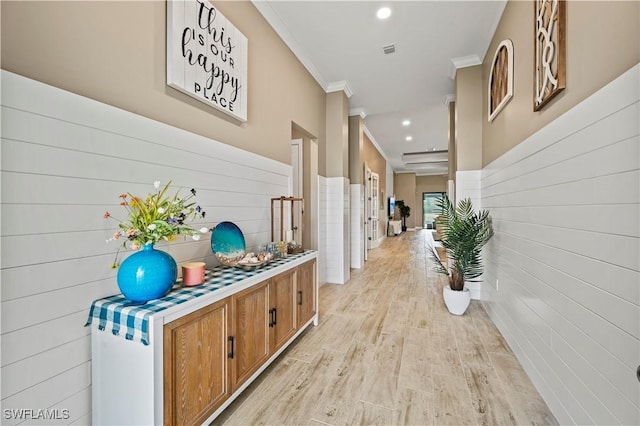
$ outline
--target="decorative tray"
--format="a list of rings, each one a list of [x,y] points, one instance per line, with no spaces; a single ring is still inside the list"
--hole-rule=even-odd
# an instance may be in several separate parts
[[[247,254],[231,258],[226,257],[216,253],[216,257],[221,264],[232,267],[239,268],[244,270],[251,271],[258,269],[270,263],[273,257],[270,253],[259,253],[257,256],[253,253],[247,253]]]

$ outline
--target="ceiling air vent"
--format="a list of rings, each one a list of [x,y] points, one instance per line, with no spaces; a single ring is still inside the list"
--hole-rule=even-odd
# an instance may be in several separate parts
[[[396,47],[395,44],[391,44],[382,47],[384,54],[390,54],[395,52],[396,51]]]

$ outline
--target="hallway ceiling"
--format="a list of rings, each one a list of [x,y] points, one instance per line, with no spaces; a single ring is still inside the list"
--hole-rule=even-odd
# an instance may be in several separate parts
[[[448,128],[447,123],[447,103],[454,98],[455,89],[454,78],[456,68],[481,64],[506,4],[506,0],[494,1],[286,1],[252,0],[256,7],[324,89],[328,92],[343,89],[352,93],[349,99],[350,115],[362,114],[367,133],[396,172],[414,172],[419,175],[441,175],[447,173],[447,169],[430,164],[403,163],[403,154],[447,149]],[[375,13],[382,5],[391,8],[391,16],[385,20],[379,20]],[[382,47],[395,45],[395,53],[385,54]],[[402,126],[402,120],[411,120],[411,125]],[[412,141],[406,141],[406,136],[412,136]]]

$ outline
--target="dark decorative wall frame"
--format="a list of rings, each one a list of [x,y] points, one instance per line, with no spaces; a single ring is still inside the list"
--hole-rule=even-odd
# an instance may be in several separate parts
[[[497,48],[492,63],[488,84],[488,120],[492,121],[513,96],[513,75],[514,71],[513,52],[513,45],[512,41],[507,39],[502,41]]]
[[[565,48],[565,14],[566,6],[564,0],[535,0],[534,11],[534,61],[535,65],[534,76],[534,111],[539,111],[552,99],[565,88],[565,79],[566,75],[565,62],[566,55]]]

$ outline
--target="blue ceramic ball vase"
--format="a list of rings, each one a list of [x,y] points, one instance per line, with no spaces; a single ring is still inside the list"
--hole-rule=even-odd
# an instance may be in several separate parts
[[[130,301],[136,303],[146,303],[147,301],[160,298],[166,295],[171,289],[177,278],[177,265],[174,259],[166,252],[154,249],[153,244],[147,244],[139,251],[131,255],[124,260],[120,266],[117,275],[117,282],[121,292]]]

